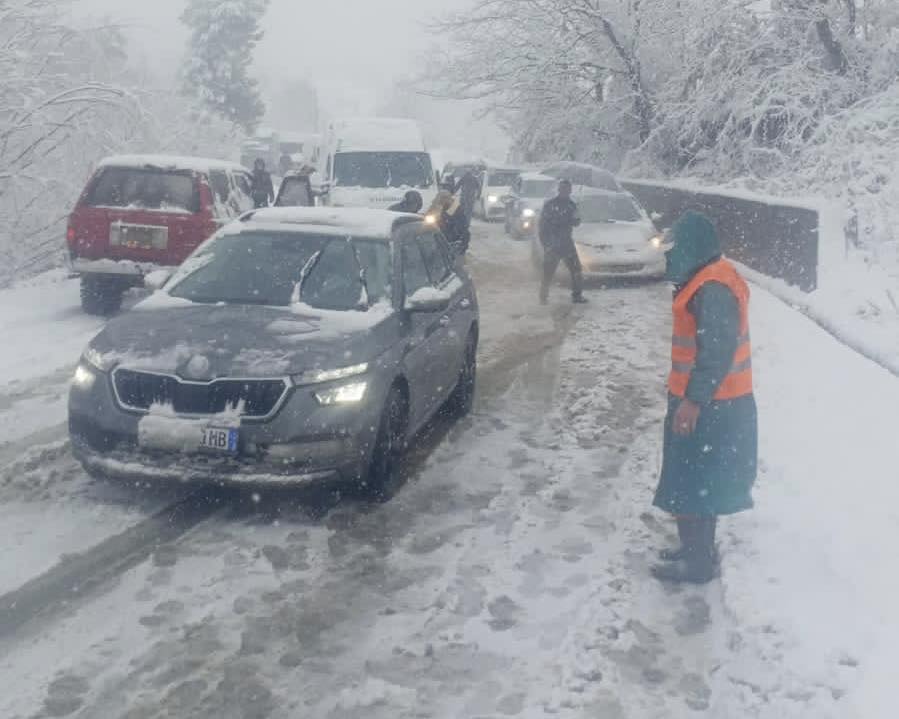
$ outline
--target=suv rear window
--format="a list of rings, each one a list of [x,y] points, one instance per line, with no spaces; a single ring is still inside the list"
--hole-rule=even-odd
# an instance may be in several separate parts
[[[200,211],[200,202],[199,191],[193,173],[186,171],[174,171],[146,168],[126,168],[110,167],[102,170],[91,186],[86,199],[86,204],[95,207],[106,207],[194,213]]]

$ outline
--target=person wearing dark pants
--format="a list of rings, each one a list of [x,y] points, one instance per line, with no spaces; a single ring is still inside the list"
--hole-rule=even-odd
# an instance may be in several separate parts
[[[577,206],[571,198],[572,188],[571,182],[566,179],[559,182],[557,196],[546,201],[541,212],[538,230],[540,242],[544,250],[543,268],[540,292],[540,302],[545,305],[548,301],[549,289],[560,262],[564,262],[571,276],[572,301],[576,303],[587,302],[583,296],[583,272],[573,238],[573,229],[581,224]]]
[[[672,227],[673,247],[668,251],[666,276],[675,286],[673,305],[672,369],[669,378],[669,399],[664,431],[663,467],[653,504],[676,517],[680,547],[660,553],[663,562],[651,569],[659,580],[703,584],[718,576],[718,554],[715,543],[718,516],[749,510],[753,505],[751,492],[757,473],[757,411],[753,391],[752,356],[749,332],[749,288],[734,266],[722,257],[717,234],[711,222],[701,214],[689,210]]]

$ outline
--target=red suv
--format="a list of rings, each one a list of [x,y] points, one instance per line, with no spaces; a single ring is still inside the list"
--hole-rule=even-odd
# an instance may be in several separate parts
[[[104,159],[88,183],[69,219],[67,241],[72,270],[81,276],[81,299],[84,310],[91,314],[111,314],[120,308],[124,292],[131,287],[143,285],[145,275],[157,268],[176,266],[223,224],[254,206],[250,196],[251,172],[240,165],[217,160],[155,156],[122,156]]]

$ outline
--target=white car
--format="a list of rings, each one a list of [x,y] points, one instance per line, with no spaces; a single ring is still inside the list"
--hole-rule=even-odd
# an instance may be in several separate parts
[[[508,168],[488,167],[481,176],[481,195],[480,200],[475,206],[475,215],[481,219],[488,221],[501,220],[505,219],[506,210],[503,198],[510,195],[512,186],[521,173],[518,169]]]
[[[655,227],[645,211],[630,194],[604,191],[582,187],[576,188],[572,199],[577,203],[582,224],[574,230],[574,239],[577,252],[586,278],[624,277],[637,278],[662,278],[665,272],[665,252],[667,248],[664,237]],[[532,256],[538,267],[542,265],[544,249],[536,235],[532,242]]]

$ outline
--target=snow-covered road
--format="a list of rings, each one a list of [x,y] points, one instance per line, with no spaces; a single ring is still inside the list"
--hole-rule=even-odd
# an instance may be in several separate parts
[[[472,263],[483,308],[482,370],[476,414],[457,427],[437,427],[409,463],[409,479],[386,505],[233,502],[84,598],[3,642],[0,655],[2,717],[277,719],[542,716],[650,719],[657,717],[885,718],[899,632],[889,614],[898,584],[876,560],[898,540],[895,423],[899,381],[851,352],[760,289],[752,305],[764,462],[754,512],[725,521],[723,581],[701,588],[676,589],[659,585],[646,575],[656,548],[673,540],[669,521],[649,507],[659,459],[669,335],[669,290],[658,284],[593,289],[589,307],[572,309],[560,288],[548,309],[537,304],[526,244],[508,241],[496,227],[478,226]],[[138,522],[167,500],[158,493],[132,494],[88,481],[71,460],[61,434],[65,375],[96,323],[79,315],[71,284],[60,280],[51,293],[56,309],[20,322],[19,289],[5,294],[3,322],[40,325],[40,333],[22,332],[2,361],[19,381],[0,396],[0,422],[29,428],[23,445],[0,445],[16,462],[0,476],[0,594],[49,568],[62,552],[82,551]],[[30,402],[32,391],[53,396],[39,412]]]

